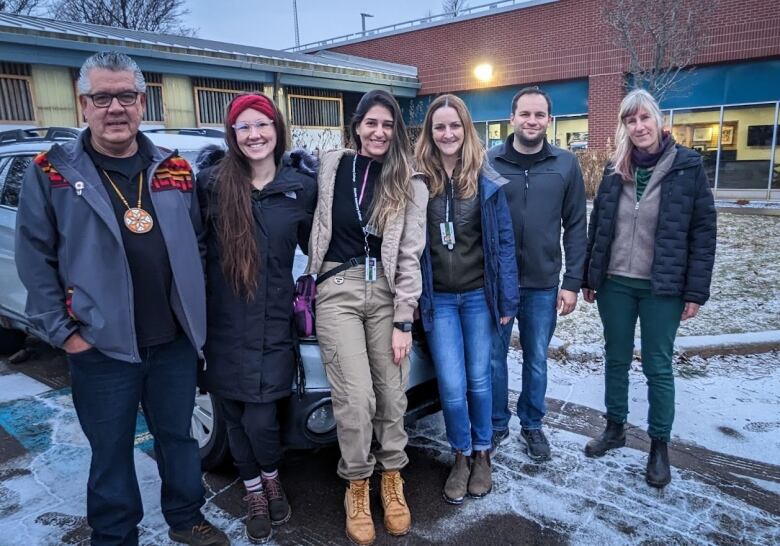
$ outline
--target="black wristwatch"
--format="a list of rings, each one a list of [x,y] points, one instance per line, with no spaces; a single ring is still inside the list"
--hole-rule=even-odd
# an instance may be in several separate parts
[[[394,327],[402,332],[407,333],[412,331],[412,322],[394,322],[393,325]]]

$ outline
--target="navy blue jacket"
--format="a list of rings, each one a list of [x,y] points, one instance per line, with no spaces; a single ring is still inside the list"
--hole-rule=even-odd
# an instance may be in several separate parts
[[[500,187],[508,183],[485,161],[479,179],[479,189],[481,209],[482,240],[484,256],[484,289],[490,311],[499,332],[504,331],[500,326],[500,317],[516,315],[519,301],[518,278],[512,222],[506,198]],[[421,260],[422,281],[423,287],[420,302],[420,311],[424,331],[430,331],[433,323],[433,278],[430,243],[428,239]]]
[[[654,256],[651,273],[651,292],[659,296],[680,296],[686,301],[702,305],[708,300],[716,249],[716,211],[713,197],[699,153],[677,144],[677,154],[670,170],[661,181],[661,195],[655,239]],[[598,290],[606,277],[610,259],[611,246],[614,235],[619,199],[623,184],[622,178],[608,166],[598,190],[590,218],[586,259],[585,287]]]

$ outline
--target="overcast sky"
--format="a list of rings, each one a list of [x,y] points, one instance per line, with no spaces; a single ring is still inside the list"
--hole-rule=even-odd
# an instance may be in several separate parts
[[[198,28],[198,37],[226,42],[277,49],[284,49],[295,45],[293,0],[187,0],[185,4],[190,13],[184,19],[185,25]],[[361,31],[361,12],[371,13],[375,17],[366,19],[366,28],[370,29],[427,16],[429,9],[434,15],[441,12],[441,0],[386,0],[382,1],[336,0],[297,0],[300,38],[301,44]],[[473,0],[467,4],[474,7],[483,4],[488,0]]]

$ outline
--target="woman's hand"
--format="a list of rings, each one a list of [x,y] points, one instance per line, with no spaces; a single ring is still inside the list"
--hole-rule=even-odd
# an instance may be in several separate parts
[[[78,332],[76,332],[69,336],[62,347],[65,352],[69,354],[75,354],[79,353],[84,352],[92,348],[92,345],[87,342],[82,338]]]
[[[506,325],[511,321],[513,317],[511,316],[507,316],[503,317],[500,317],[500,324],[502,325]]]
[[[583,298],[586,302],[591,303],[591,304],[595,302],[596,291],[592,289],[587,288],[583,288],[582,290]]]
[[[412,343],[412,332],[403,332],[396,328],[393,328],[392,339],[393,359],[395,364],[401,364],[402,360],[411,353]]]
[[[681,316],[681,320],[683,321],[687,320],[696,316],[699,310],[700,306],[699,304],[691,302],[685,302],[685,306]]]

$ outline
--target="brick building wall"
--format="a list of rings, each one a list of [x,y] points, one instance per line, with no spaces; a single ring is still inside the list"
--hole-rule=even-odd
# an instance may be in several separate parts
[[[604,0],[562,0],[556,2],[374,39],[332,48],[338,52],[416,66],[422,86],[420,95],[582,78],[589,78],[589,122],[591,147],[603,147],[613,132],[619,104],[623,94],[621,83],[627,64],[627,55],[609,41],[609,30],[602,19]],[[780,13],[777,2],[762,0],[718,0],[713,11],[705,19],[707,34],[703,39],[707,45],[696,59],[696,64],[709,64],[780,56]],[[473,75],[474,66],[487,61],[494,66],[494,80],[488,85],[480,83]]]

